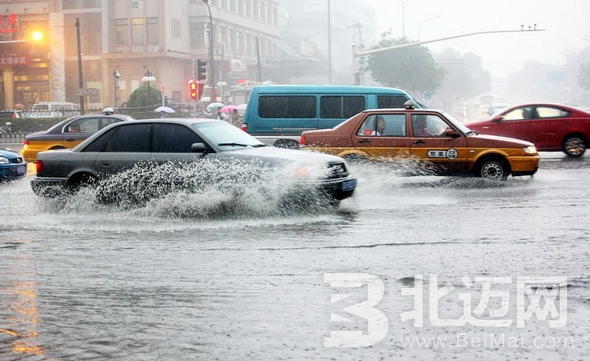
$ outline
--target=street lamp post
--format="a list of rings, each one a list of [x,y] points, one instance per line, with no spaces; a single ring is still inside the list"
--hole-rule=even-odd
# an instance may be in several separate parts
[[[120,78],[120,74],[116,68],[113,72],[114,82],[114,108],[118,107],[117,106],[117,79]]]
[[[149,106],[151,101],[150,90],[151,90],[150,83],[151,82],[155,81],[156,79],[151,72],[150,72],[148,68],[142,79],[143,82],[147,82],[148,88],[148,106]]]
[[[215,88],[216,84],[215,83],[215,74],[214,55],[213,50],[214,52],[214,43],[213,24],[213,20],[211,10],[209,5],[208,0],[202,0],[206,5],[208,10],[210,23],[209,28],[209,71],[208,75],[210,79],[211,89],[211,101],[214,102],[216,101]]]
[[[439,16],[432,17],[420,22],[418,26],[418,41],[422,40],[421,39],[421,32],[422,24],[423,24],[432,20],[434,20],[442,17],[442,15],[437,15]]]

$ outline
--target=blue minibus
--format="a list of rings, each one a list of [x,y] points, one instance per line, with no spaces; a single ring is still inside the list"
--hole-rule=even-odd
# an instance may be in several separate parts
[[[307,130],[331,128],[364,110],[378,108],[403,108],[406,101],[412,99],[407,93],[400,89],[383,87],[332,85],[259,85],[252,88],[243,121],[242,129],[267,144],[287,148],[297,148],[299,144],[299,138],[302,132]]]

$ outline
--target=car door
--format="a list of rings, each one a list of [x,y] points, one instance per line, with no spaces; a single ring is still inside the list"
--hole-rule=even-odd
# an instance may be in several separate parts
[[[571,120],[567,117],[571,114],[566,110],[551,106],[544,106],[540,105],[535,107],[534,121],[532,122],[531,137],[536,140],[532,142],[540,149],[560,149],[567,130],[570,128]]]
[[[102,176],[108,176],[131,168],[141,162],[147,162],[151,160],[152,156],[150,145],[152,123],[126,124],[120,126],[113,128],[109,131],[103,134],[85,149],[84,152],[88,152],[93,151],[97,152],[93,167],[96,172]]]
[[[194,131],[188,127],[180,124],[159,123],[153,125],[152,132],[152,159],[157,163],[162,163],[172,161],[193,162],[203,157],[205,153],[194,153],[191,148],[194,143],[204,143],[203,139]]]
[[[363,121],[360,126],[352,136],[352,143],[355,148],[369,155],[370,159],[383,160],[390,159],[402,156],[408,158],[410,151],[410,140],[406,133],[407,125],[406,113],[401,112],[370,114]],[[384,124],[384,128],[380,129],[378,124]]]
[[[454,171],[462,171],[469,169],[470,155],[469,150],[466,146],[466,141],[465,136],[458,131],[454,126],[438,113],[412,113],[410,121],[410,137],[411,155],[417,160],[430,162],[441,170]],[[450,130],[454,130],[453,135],[446,134]]]
[[[534,131],[534,126],[536,122],[535,107],[530,105],[515,108],[506,112],[499,120],[487,125],[489,127],[481,130],[481,133],[510,137],[518,139],[525,140],[535,143],[539,141],[538,136]]]

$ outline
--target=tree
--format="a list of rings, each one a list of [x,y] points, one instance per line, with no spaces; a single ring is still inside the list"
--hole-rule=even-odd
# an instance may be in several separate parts
[[[443,71],[436,63],[429,49],[422,46],[411,46],[406,48],[394,49],[370,55],[366,68],[371,74],[374,79],[385,86],[396,87],[403,89],[409,92],[416,92],[433,91],[439,87],[443,78]],[[383,38],[375,48],[384,48],[409,43],[405,38],[391,39],[385,38],[386,34],[382,34]]]
[[[161,92],[156,88],[152,86],[148,87],[148,85],[143,85],[138,88],[131,94],[127,103],[127,108],[135,108],[142,107],[151,108],[155,109],[158,105],[162,103]]]

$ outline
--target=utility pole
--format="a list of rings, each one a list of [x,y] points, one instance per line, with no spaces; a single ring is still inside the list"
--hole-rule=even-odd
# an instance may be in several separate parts
[[[77,37],[77,42],[78,60],[79,82],[79,89],[83,89],[84,85],[82,67],[82,57],[80,31],[80,25],[79,18],[76,18],[76,24],[75,22]],[[84,95],[79,96],[80,109],[81,115],[85,114],[85,106]]]

